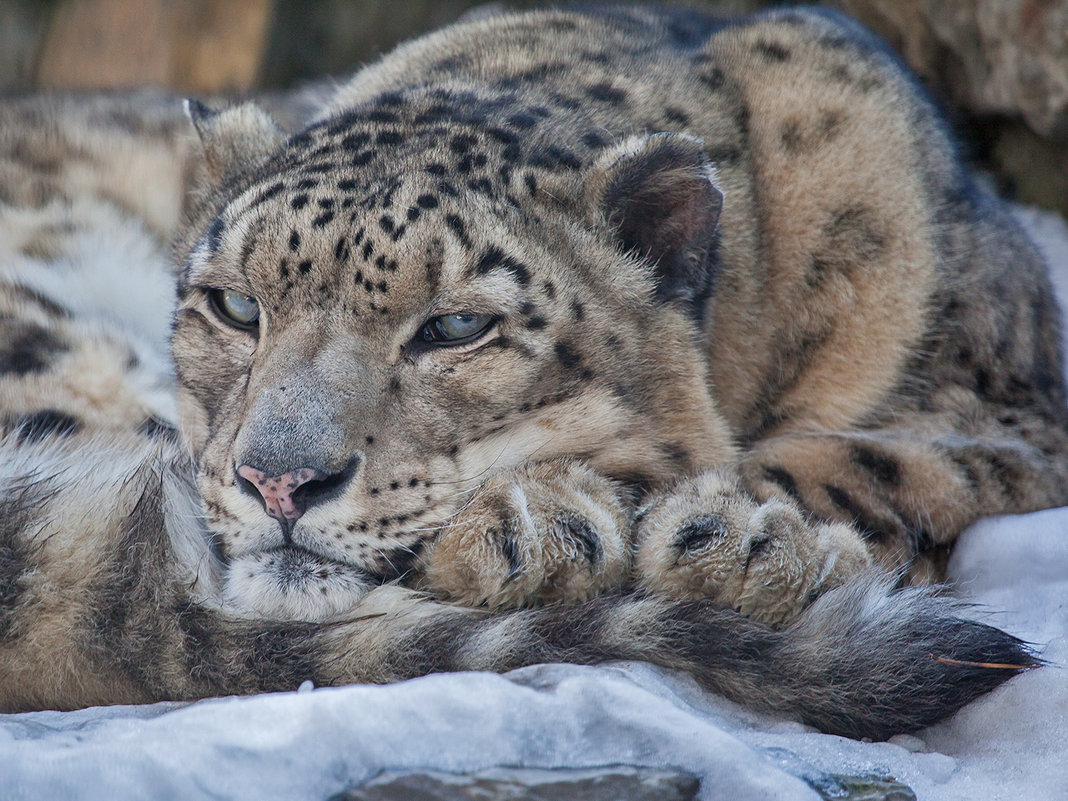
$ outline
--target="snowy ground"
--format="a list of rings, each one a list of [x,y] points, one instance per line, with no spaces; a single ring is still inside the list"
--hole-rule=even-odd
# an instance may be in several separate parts
[[[532,767],[587,767],[617,764],[680,767],[702,777],[701,799],[815,799],[819,796],[803,778],[818,783],[826,775],[890,776],[912,787],[920,801],[959,799],[1068,799],[1068,510],[1064,509],[980,522],[964,535],[950,567],[961,596],[981,604],[976,614],[1038,645],[1052,666],[1020,676],[939,726],[885,743],[862,743],[816,733],[799,725],[757,716],[699,690],[690,678],[631,663],[592,668],[561,665],[531,667],[503,676],[484,674],[439,675],[383,687],[363,686],[201,702],[0,716],[0,797],[7,799],[295,799],[324,800],[387,769],[430,769],[465,772],[501,765]],[[1048,249],[1062,301],[1068,307],[1068,227],[1056,216],[1021,211],[1021,217]]]

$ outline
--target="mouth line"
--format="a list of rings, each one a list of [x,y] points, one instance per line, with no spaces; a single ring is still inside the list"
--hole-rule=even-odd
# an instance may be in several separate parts
[[[261,554],[292,559],[311,559],[320,562],[355,569],[360,569],[355,565],[351,563],[332,558],[302,546],[290,543],[260,551]]]

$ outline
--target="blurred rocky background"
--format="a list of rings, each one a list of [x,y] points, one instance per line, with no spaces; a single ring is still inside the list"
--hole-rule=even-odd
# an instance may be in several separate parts
[[[475,0],[0,0],[0,91],[155,86],[196,94],[289,88],[326,75],[342,76],[404,39],[444,25],[479,3]],[[823,4],[849,12],[888,40],[918,72],[947,111],[962,138],[967,154],[996,177],[1006,195],[1068,214],[1068,0],[826,0]],[[692,0],[681,4],[730,15],[788,3],[755,0]],[[496,5],[525,9],[550,4],[536,0],[514,0]]]

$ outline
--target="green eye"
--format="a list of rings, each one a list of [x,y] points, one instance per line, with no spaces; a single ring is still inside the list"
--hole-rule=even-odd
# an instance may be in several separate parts
[[[424,342],[446,345],[462,344],[474,340],[488,330],[495,321],[494,316],[487,314],[459,313],[434,317],[425,323],[419,334],[418,339]]]
[[[228,323],[237,327],[247,329],[257,327],[259,314],[258,302],[253,298],[232,290],[223,290],[217,289],[211,291],[211,299],[216,312]]]

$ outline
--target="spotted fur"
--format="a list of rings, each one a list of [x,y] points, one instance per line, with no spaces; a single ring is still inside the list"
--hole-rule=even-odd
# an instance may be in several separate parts
[[[221,109],[188,101],[192,132],[167,111],[108,143],[117,106],[11,104],[3,157],[19,188],[4,208],[0,359],[5,486],[13,486],[0,541],[0,703],[10,709],[254,692],[314,682],[386,681],[438,670],[507,668],[536,661],[644,658],[685,670],[737,700],[853,736],[884,736],[930,723],[1013,674],[963,663],[1035,664],[1017,640],[961,618],[951,602],[888,584],[936,581],[952,540],[975,517],[1068,503],[1068,427],[1056,309],[1040,257],[1002,208],[967,176],[933,108],[882,45],[848,20],[818,11],[775,12],[729,23],[687,11],[621,10],[501,15],[460,24],[403,46],[344,85],[293,135],[253,102]],[[142,161],[167,176],[148,197],[186,208],[182,225],[118,191]],[[173,373],[143,331],[158,339],[174,285]],[[122,231],[114,259],[94,259],[96,238]],[[177,276],[159,256],[161,240],[174,234]],[[73,283],[95,290],[77,303]],[[139,266],[117,280],[114,264]]]

